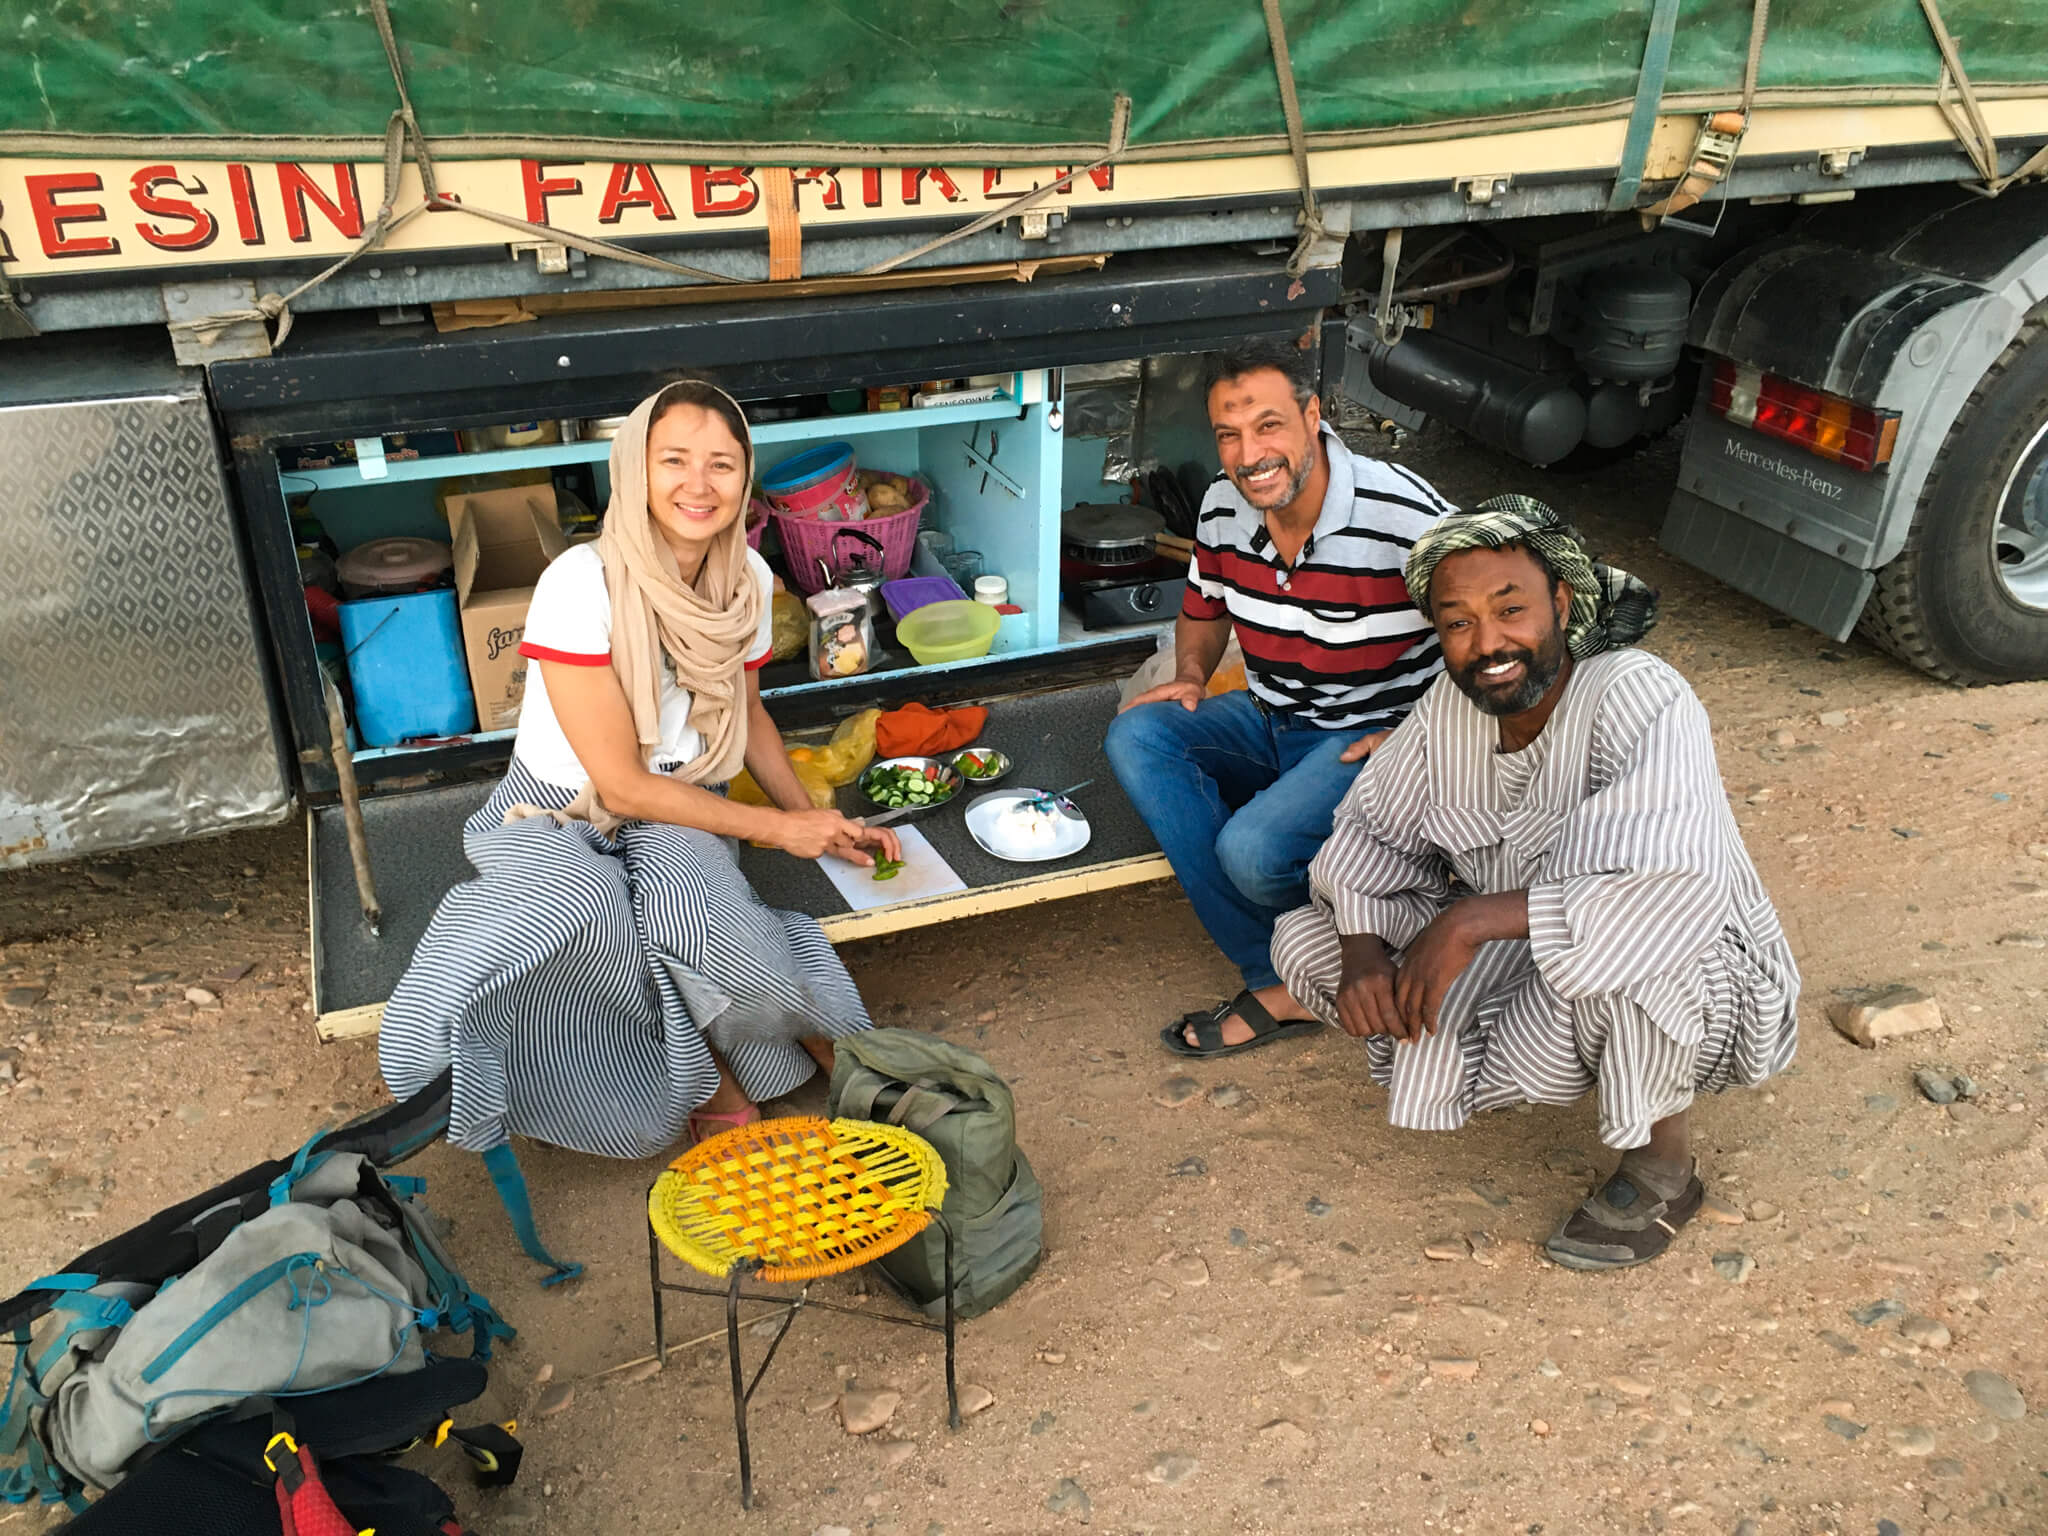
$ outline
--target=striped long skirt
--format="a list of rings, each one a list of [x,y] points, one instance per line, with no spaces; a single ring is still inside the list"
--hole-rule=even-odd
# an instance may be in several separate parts
[[[1549,988],[1524,941],[1487,942],[1445,994],[1436,1033],[1408,1043],[1377,1035],[1362,1042],[1371,1077],[1389,1090],[1388,1121],[1403,1129],[1448,1130],[1462,1126],[1471,1114],[1524,1102],[1563,1106],[1595,1091],[1601,1141],[1618,1150],[1645,1145],[1655,1122],[1689,1108],[1696,1093],[1758,1083],[1788,1067],[1796,1049],[1796,1025],[1782,991],[1738,932],[1729,928],[1672,991],[1689,999],[1680,1017],[1657,1018],[1627,995],[1605,994],[1566,1000]],[[1291,994],[1326,1023],[1337,1026],[1336,996],[1343,967],[1339,936],[1327,910],[1315,904],[1287,914],[1276,927],[1272,962]]]
[[[452,1066],[451,1143],[484,1151],[516,1134],[571,1149],[625,1158],[650,1157],[670,1147],[719,1081],[713,1046],[749,1098],[759,1103],[793,1090],[816,1071],[798,1039],[842,1036],[871,1027],[856,987],[814,920],[765,907],[741,875],[726,840],[696,829],[635,821],[609,839],[584,822],[564,826],[543,815],[504,825],[505,810],[518,803],[559,810],[574,794],[541,781],[516,760],[492,797],[465,825],[464,849],[479,875],[446,895],[383,1013],[380,1068],[391,1091],[403,1099]]]

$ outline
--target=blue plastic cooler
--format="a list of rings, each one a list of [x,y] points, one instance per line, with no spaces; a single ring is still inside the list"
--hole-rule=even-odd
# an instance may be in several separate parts
[[[357,728],[366,745],[386,748],[414,738],[459,735],[476,729],[476,714],[458,622],[456,592],[440,590],[340,603],[340,626],[355,698]]]

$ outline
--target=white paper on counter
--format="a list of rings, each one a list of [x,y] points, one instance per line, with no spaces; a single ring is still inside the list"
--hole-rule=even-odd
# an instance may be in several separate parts
[[[817,862],[853,912],[966,890],[966,884],[916,827],[899,824],[897,829],[905,865],[892,879],[876,881],[871,868],[859,867],[829,856],[820,858]]]

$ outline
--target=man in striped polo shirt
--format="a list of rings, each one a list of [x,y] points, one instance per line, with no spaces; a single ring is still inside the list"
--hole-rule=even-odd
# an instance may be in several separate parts
[[[1105,749],[1123,788],[1155,836],[1207,931],[1240,972],[1244,987],[1234,998],[1165,1027],[1161,1040],[1178,1055],[1222,1055],[1321,1027],[1281,983],[1268,954],[1275,920],[1308,898],[1307,871],[1361,762],[1425,692],[1442,667],[1434,632],[1412,603],[1401,574],[1407,550],[1451,507],[1424,481],[1406,470],[1354,455],[1322,420],[1311,354],[1286,345],[1220,353],[1211,360],[1206,401],[1222,468],[1204,499],[1184,606],[1176,625],[1176,677],[1136,698],[1111,726]],[[1248,690],[1209,697],[1206,688],[1234,628],[1245,656]]]

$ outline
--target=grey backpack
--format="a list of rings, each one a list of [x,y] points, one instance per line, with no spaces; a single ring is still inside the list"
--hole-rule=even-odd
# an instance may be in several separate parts
[[[942,1213],[954,1236],[955,1312],[966,1319],[986,1313],[1018,1289],[1036,1269],[1042,1256],[1043,1191],[1016,1141],[1011,1090],[978,1053],[923,1033],[882,1028],[838,1039],[828,1101],[829,1115],[894,1123],[923,1137],[939,1152],[949,1176]],[[920,1310],[937,1317],[944,1308],[944,1236],[936,1224],[877,1262],[886,1274]]]

